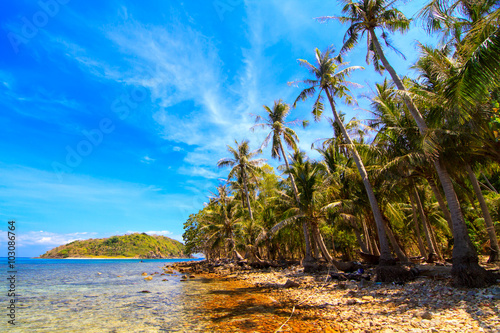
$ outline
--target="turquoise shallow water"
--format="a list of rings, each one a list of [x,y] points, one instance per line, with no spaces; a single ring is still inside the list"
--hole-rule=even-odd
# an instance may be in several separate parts
[[[1,317],[0,331],[28,332],[205,332],[206,323],[200,311],[203,302],[209,300],[211,291],[217,289],[218,285],[217,281],[197,277],[186,282],[180,282],[181,275],[155,275],[152,281],[145,281],[142,273],[162,272],[161,267],[169,263],[182,260],[134,260],[18,259],[16,289],[17,301],[15,326],[7,324],[6,309]],[[6,297],[8,281],[2,277],[3,282],[0,287],[3,301],[2,308],[8,305]],[[151,293],[141,293],[146,289]]]

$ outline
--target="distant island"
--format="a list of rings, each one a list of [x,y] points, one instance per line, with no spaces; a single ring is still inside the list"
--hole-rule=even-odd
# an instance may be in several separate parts
[[[38,258],[51,258],[55,259],[68,258],[127,258],[150,259],[175,258],[190,258],[184,254],[184,245],[178,241],[164,236],[150,235],[143,233],[135,233],[126,235],[99,239],[77,240],[64,245],[59,246],[48,251]]]

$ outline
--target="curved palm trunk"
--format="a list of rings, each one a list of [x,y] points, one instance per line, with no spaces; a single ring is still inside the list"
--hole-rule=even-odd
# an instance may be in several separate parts
[[[487,262],[494,262],[499,261],[499,254],[500,250],[492,219],[487,206],[481,190],[477,179],[472,169],[469,164],[466,164],[466,167],[469,177],[482,210],[484,220],[486,225],[486,229],[488,233],[490,241],[490,256]]]
[[[329,263],[333,262],[333,258],[332,257],[329,253],[319,229],[317,222],[313,222],[315,223],[311,223],[312,231],[317,244],[323,256]]]
[[[430,232],[431,239],[433,243],[434,247],[436,251],[437,257],[439,261],[443,261],[444,259],[439,248],[439,243],[438,245],[437,239],[432,227],[429,222],[430,221],[426,221],[429,223],[427,224]]]
[[[447,200],[452,219],[454,241],[452,274],[456,285],[471,287],[481,287],[495,282],[493,275],[488,273],[485,269],[479,266],[477,253],[470,239],[457,196],[453,187],[452,181],[447,171],[440,162],[440,156],[433,162]],[[378,55],[399,90],[406,91],[406,90],[401,80],[393,68],[386,59],[373,28],[369,30],[369,32]],[[428,128],[422,116],[411,99],[406,96],[404,100],[422,135],[426,134]]]
[[[247,183],[246,173],[245,173],[243,168],[241,167],[240,166],[241,170],[243,183],[245,192],[246,202],[249,212],[250,218],[253,222],[253,215],[250,204],[249,193]]]
[[[361,237],[361,233],[355,221],[348,221],[351,225],[355,234],[355,236],[362,252],[366,253],[370,253],[370,252],[366,244],[362,239]]]
[[[300,209],[300,203],[298,194],[298,190],[296,186],[294,178],[292,174],[289,174],[289,177],[291,181],[292,187],[292,188],[296,201]],[[286,168],[288,172],[290,170],[288,161],[282,144],[280,139],[279,143],[281,152],[281,153],[285,162]]]
[[[401,263],[405,263],[409,261],[406,255],[401,248],[398,243],[391,228],[385,220],[384,221],[385,227],[387,235],[393,249],[396,254],[397,257]]]
[[[447,206],[441,193],[437,187],[433,178],[427,178],[427,180],[437,200],[441,210],[448,224],[450,230],[453,234],[453,228],[451,216],[450,212]]]
[[[436,254],[436,251],[433,244],[429,228],[428,227],[427,220],[420,197],[416,188],[412,184],[412,189],[414,197],[416,198],[416,202],[419,212],[423,227],[423,228],[427,243],[429,252],[427,259],[428,262],[434,262]]]
[[[309,261],[313,260],[311,253],[311,245],[309,231],[306,220],[303,220],[302,223],[303,230],[305,242],[305,256],[304,260]],[[302,212],[298,192],[293,175],[289,173],[290,181],[291,179],[292,188],[296,201],[300,211]],[[290,170],[288,161],[282,144],[281,139],[279,142],[281,153],[285,162],[286,168],[288,172]]]
[[[492,191],[498,194],[498,192],[493,186],[488,179],[484,174],[482,171],[481,174],[485,180],[487,184],[487,187]]]
[[[418,220],[417,211],[414,198],[411,192],[410,195],[410,199],[412,210],[412,214],[414,225],[419,250],[422,257],[427,258],[427,257],[424,245],[421,237],[419,224]]]
[[[361,220],[363,228],[364,238],[366,245],[366,249],[367,247],[368,251],[367,253],[371,254],[375,254],[375,252],[373,249],[373,244],[372,246],[371,238],[367,224],[364,218]]]
[[[344,125],[340,119],[333,102],[333,99],[328,89],[325,89],[333,114],[335,120],[348,144],[351,146],[353,158],[356,164],[368,196],[369,200],[376,224],[380,246],[380,263],[386,263],[390,262],[394,259],[391,254],[384,225],[384,222],[379,207],[366,171],[362,161],[347,132]]]

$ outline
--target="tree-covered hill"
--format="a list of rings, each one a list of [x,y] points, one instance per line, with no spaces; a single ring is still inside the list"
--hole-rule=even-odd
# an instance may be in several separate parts
[[[146,259],[184,257],[184,246],[181,242],[162,236],[151,236],[144,233],[135,233],[133,234],[118,236],[113,236],[109,238],[98,239],[78,240],[55,248],[40,256],[40,258],[48,258],[97,257],[139,258]]]

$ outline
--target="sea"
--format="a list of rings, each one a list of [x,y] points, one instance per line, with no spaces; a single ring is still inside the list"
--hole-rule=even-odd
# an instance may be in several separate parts
[[[177,259],[137,260],[133,259],[50,259],[16,258],[15,273],[8,273],[7,258],[0,258],[4,262],[0,287],[1,297],[0,332],[7,332],[206,332],[208,329],[204,306],[213,296],[215,291],[221,288],[220,281],[199,277],[181,282],[182,274],[164,275],[156,274],[151,281],[146,281],[141,273],[163,273],[162,267],[175,262],[191,260]],[[12,279],[11,275],[15,275],[14,288],[15,297],[8,297]],[[12,319],[10,305],[15,298],[14,324],[8,322]]]

